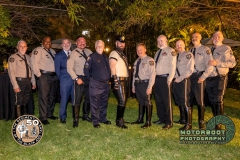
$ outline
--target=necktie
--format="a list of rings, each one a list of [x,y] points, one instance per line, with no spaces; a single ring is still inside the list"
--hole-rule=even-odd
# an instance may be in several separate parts
[[[29,71],[27,62],[26,57],[24,54],[24,58],[26,69],[27,78],[29,78]]]
[[[217,48],[213,47],[211,49],[212,54],[213,54],[215,49]]]
[[[158,60],[160,56],[162,49],[159,50],[161,51],[159,51],[155,62],[157,66],[157,64]]]
[[[46,49],[44,48],[50,55],[52,58],[54,62],[55,59],[53,55],[50,50],[51,49]]]
[[[135,78],[139,78],[139,74],[138,76],[139,71],[139,67],[141,62],[141,58],[140,57],[137,63],[136,68]]]
[[[87,56],[85,52],[84,51],[83,49],[82,51],[83,55],[86,60],[87,60]]]
[[[194,58],[195,56],[196,48],[194,48],[192,54],[193,52]]]
[[[214,47],[211,48],[212,56],[216,48]],[[215,67],[216,71],[218,75],[219,75],[219,73],[216,65]]]

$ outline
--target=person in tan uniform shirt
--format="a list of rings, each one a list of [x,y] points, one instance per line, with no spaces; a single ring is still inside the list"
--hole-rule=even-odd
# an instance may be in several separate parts
[[[30,97],[31,91],[31,89],[35,89],[36,88],[36,84],[34,75],[32,71],[32,65],[30,57],[26,54],[27,48],[27,44],[24,40],[20,40],[17,45],[18,52],[14,54],[9,57],[8,63],[9,69],[8,67],[8,72],[14,91],[16,95],[16,100],[15,104],[16,104],[17,115],[18,117],[22,115],[21,109],[23,106],[23,114],[27,114],[27,105]]]
[[[68,60],[67,61],[67,70],[71,77],[74,82],[74,96],[73,107],[74,105],[73,112],[74,116],[73,114],[74,119],[73,122],[73,127],[78,127],[79,119],[79,111],[82,98],[84,94],[84,100],[83,107],[82,112],[83,110],[83,115],[82,120],[87,120],[88,122],[92,122],[91,118],[89,117],[90,109],[89,88],[89,79],[85,76],[84,71],[84,67],[85,63],[92,51],[86,48],[86,41],[84,37],[79,36],[76,41],[77,48],[72,51],[70,56]]]
[[[51,38],[47,36],[43,38],[42,44],[43,45],[36,48],[32,51],[32,55],[31,58],[33,65],[33,71],[37,78],[37,83],[39,92],[38,97],[39,95],[39,118],[42,122],[44,125],[50,124],[48,120],[47,119],[57,120],[58,118],[53,115],[54,111],[56,95],[58,86],[58,78],[55,72],[54,61],[56,52],[51,48]]]
[[[206,84],[206,89],[211,106],[213,114],[213,116],[223,115],[223,106],[224,108],[223,101],[223,97],[225,93],[228,79],[228,76],[229,68],[233,68],[236,64],[236,61],[232,51],[231,47],[224,44],[223,45],[224,36],[223,38],[223,33],[220,31],[218,31],[214,33],[212,38],[214,46],[211,49],[213,55],[213,59],[209,61],[208,65],[213,66],[213,70],[210,75],[207,79]],[[214,129],[221,129],[221,124],[216,124],[216,128]]]
[[[139,43],[136,47],[137,55],[140,57],[135,61],[134,65],[134,69],[132,86],[132,93],[136,93],[136,97],[138,101],[139,105],[143,106],[141,108],[145,109],[146,111],[146,123],[140,128],[146,128],[151,126],[152,108],[153,107],[150,98],[150,96],[152,92],[152,88],[155,82],[155,78],[156,74],[155,67],[154,59],[146,55],[146,48],[145,44],[141,43]]]
[[[190,94],[190,78],[189,78],[192,74],[194,70],[194,60],[193,55],[191,52],[185,51],[185,44],[183,40],[178,40],[176,43],[176,48],[178,52],[177,59],[176,71],[173,84],[173,93],[175,102],[178,106],[180,110],[180,120],[179,120],[181,124],[185,124],[186,125],[178,130],[186,129],[186,126],[189,126],[188,129],[191,129],[191,126],[189,125],[190,119],[189,121],[191,111],[190,102],[189,104]]]
[[[171,86],[172,80],[175,74],[176,68],[176,53],[174,49],[170,47],[168,47],[167,40],[166,36],[162,35],[161,35],[157,38],[157,42],[159,49],[156,53],[154,58],[155,60],[156,72],[156,76],[154,88],[155,98],[156,103],[157,113],[159,120],[158,120],[152,123],[157,124],[166,124],[161,128],[164,129],[170,129],[172,126],[172,115],[171,94]]]
[[[204,120],[204,116],[205,108],[204,101],[205,83],[205,79],[209,76],[213,69],[213,67],[209,65],[208,66],[208,61],[212,59],[212,54],[210,48],[201,44],[201,42],[200,42],[202,38],[200,33],[197,32],[192,35],[192,40],[193,48],[190,50],[193,54],[195,62],[193,74],[190,77],[191,88],[190,97],[190,104],[191,108],[193,108],[194,100],[195,100],[197,105],[198,111],[198,117],[199,129],[204,129],[205,127]],[[189,125],[192,125],[192,114],[190,114],[190,120]]]

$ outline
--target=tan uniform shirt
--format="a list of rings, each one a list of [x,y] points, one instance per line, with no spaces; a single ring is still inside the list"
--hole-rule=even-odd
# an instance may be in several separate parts
[[[182,53],[177,53],[179,54],[177,58],[177,66],[176,66],[180,74],[180,77],[177,72],[176,70],[175,77],[175,78],[179,78],[182,82],[182,80],[191,76],[194,70],[194,60],[193,55],[192,53],[187,51],[183,51]]]
[[[201,78],[205,80],[211,73],[213,70],[213,66],[208,65],[209,60],[212,60],[213,59],[211,51],[209,47],[202,45],[201,45],[195,48],[195,54],[194,58],[195,62],[194,73],[196,72],[200,72],[204,71],[201,77]],[[194,48],[193,47],[191,50],[192,54],[194,50]]]
[[[54,61],[50,54],[45,50],[43,46],[41,46],[36,48],[32,51],[31,58],[33,65],[33,71],[36,76],[39,77],[41,76],[41,74],[40,70],[42,70],[50,72],[55,72]],[[55,57],[56,52],[52,49],[50,47],[50,50],[53,56]]]
[[[84,67],[86,60],[81,54],[83,54],[81,49],[77,48],[73,50],[67,61],[67,70],[70,75],[74,81],[78,76],[76,75],[80,75],[84,76]],[[86,48],[85,47],[84,51],[87,57],[91,54],[92,54],[92,51]],[[78,51],[80,52],[77,52]]]
[[[135,85],[134,87],[135,80],[147,80],[147,79],[149,80],[148,84],[148,88],[151,89],[152,89],[153,86],[155,82],[156,72],[155,68],[155,64],[154,59],[148,56],[146,56],[141,59],[141,62],[139,66],[139,73],[138,71],[139,78],[135,78],[136,68],[137,63],[139,59],[139,58],[134,62],[134,66],[133,69],[134,67],[133,77],[133,81],[132,85],[134,89]]]
[[[229,68],[233,68],[236,64],[236,61],[232,51],[231,47],[228,46],[223,44],[223,45],[216,47],[214,48],[216,48],[213,52],[213,59],[217,61],[218,63],[216,67],[213,67],[213,70],[209,77],[214,77],[218,75],[219,72],[220,75],[225,75],[229,72]],[[216,69],[217,67],[217,71]],[[218,73],[216,72],[218,71]]]
[[[8,67],[8,72],[11,82],[13,86],[13,89],[15,89],[19,88],[19,86],[16,80],[16,77],[23,78],[27,78],[27,74],[25,61],[24,60],[24,56],[19,53],[15,53],[9,57],[8,63],[9,69]],[[25,54],[27,60],[29,72],[29,77],[31,77],[31,81],[32,85],[36,85],[34,74],[31,69],[32,68],[31,57]],[[19,55],[23,58],[21,58],[17,55]]]
[[[156,52],[154,59],[156,63],[156,75],[170,74],[169,75],[167,79],[168,81],[172,81],[172,80],[174,77],[176,69],[176,53],[174,49],[170,47],[166,47],[164,48],[163,48],[160,55],[158,59],[158,62],[156,62],[157,57],[159,53],[160,49]]]
[[[109,58],[109,59],[112,58],[116,60],[117,62],[115,67],[116,69],[116,73],[117,77],[128,77],[128,69],[124,61],[120,55],[119,55],[115,50],[111,52]]]

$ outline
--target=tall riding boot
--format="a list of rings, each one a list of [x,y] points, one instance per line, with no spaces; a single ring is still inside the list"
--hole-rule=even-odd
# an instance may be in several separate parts
[[[204,116],[205,109],[204,106],[198,106],[198,115],[199,129],[205,129]]]
[[[211,104],[211,108],[212,110],[213,116],[216,116],[217,115],[216,110],[216,104]]]
[[[153,105],[148,104],[150,105],[146,106],[146,123],[142,126],[140,127],[142,128],[146,128],[151,126],[151,122],[152,112]]]
[[[23,105],[23,114],[26,115],[28,114],[27,109],[27,105]]]
[[[90,103],[85,103],[84,101],[83,106],[83,110],[82,108],[83,114],[82,120],[85,121],[85,120],[89,122],[92,122],[91,118],[89,117],[90,109]]]
[[[186,120],[185,111],[183,110],[185,110],[183,106],[179,106],[180,114],[180,119],[178,121],[174,121],[175,123],[182,124],[186,124]]]
[[[21,115],[21,105],[16,105],[17,117],[20,117]]]
[[[123,119],[125,108],[126,107],[118,106],[117,107],[117,112],[116,125],[121,128],[125,129],[129,128],[124,124],[124,119]]]
[[[79,121],[79,112],[80,106],[78,105],[74,106],[72,106],[72,109],[73,113],[72,111],[73,115],[73,128],[78,127]]]
[[[139,108],[138,112],[139,110],[138,118],[135,122],[131,122],[131,124],[140,124],[144,123],[143,118],[144,118],[145,110],[145,106],[140,104],[139,103]]]
[[[187,122],[184,127],[179,128],[179,130],[188,130],[192,129],[192,108],[190,107],[186,107],[185,111],[186,115]]]
[[[223,115],[223,103],[217,103],[215,104],[216,110],[216,116],[221,115]],[[219,124],[217,125],[216,125],[215,129],[217,130],[221,130],[221,126],[223,125]]]

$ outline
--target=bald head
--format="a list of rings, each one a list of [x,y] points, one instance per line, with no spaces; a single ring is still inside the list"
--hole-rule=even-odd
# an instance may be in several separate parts
[[[194,32],[196,33],[192,34],[192,43],[194,46],[195,47],[199,46],[201,44],[201,40],[202,38],[200,33],[198,32]]]
[[[185,52],[185,42],[181,39],[177,41],[176,42],[176,48],[179,53],[183,52],[184,50]]]
[[[165,35],[159,35],[157,39],[157,42],[158,48],[162,49],[168,46],[167,41],[168,43],[167,38]]]
[[[213,43],[215,46],[219,46],[222,45],[223,39],[224,41],[223,33],[220,31],[216,31],[213,35],[212,39]]]

